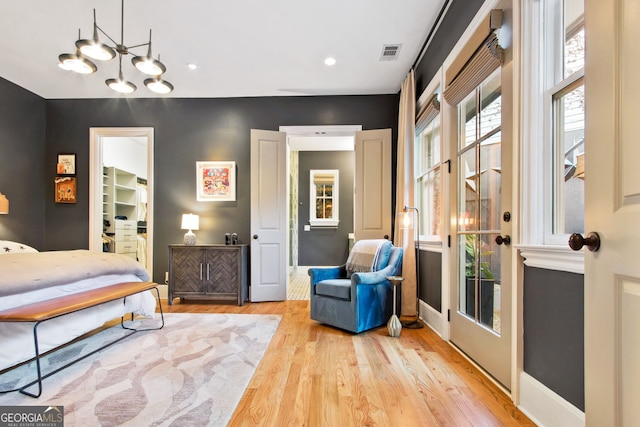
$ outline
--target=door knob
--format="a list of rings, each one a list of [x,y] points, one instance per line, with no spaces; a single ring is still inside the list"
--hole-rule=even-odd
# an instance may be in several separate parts
[[[254,240],[257,240],[258,239],[258,235],[256,234],[255,234],[252,236]]]
[[[510,245],[511,241],[511,239],[509,235],[502,236],[498,235],[495,239],[496,244],[500,245],[504,244],[506,245]]]
[[[570,248],[575,251],[580,250],[585,245],[589,250],[593,252],[598,251],[600,244],[600,239],[598,233],[594,232],[590,232],[585,239],[580,233],[573,233],[569,238],[568,243]]]

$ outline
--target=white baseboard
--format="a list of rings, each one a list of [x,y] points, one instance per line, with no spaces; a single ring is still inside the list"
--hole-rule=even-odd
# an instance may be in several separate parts
[[[543,427],[585,427],[585,414],[573,405],[551,390],[534,378],[523,371],[520,375],[520,404],[518,408],[537,425]]]
[[[160,298],[163,299],[167,299],[168,297],[168,285],[164,284],[159,284],[158,289],[160,294]]]
[[[443,321],[442,314],[427,304],[420,300],[420,316],[423,321],[441,337],[443,336]]]

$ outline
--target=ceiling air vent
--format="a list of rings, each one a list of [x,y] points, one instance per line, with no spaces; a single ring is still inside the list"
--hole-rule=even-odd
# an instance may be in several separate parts
[[[382,61],[393,61],[397,60],[398,55],[402,45],[400,44],[396,44],[392,45],[383,45],[383,48],[380,59]]]

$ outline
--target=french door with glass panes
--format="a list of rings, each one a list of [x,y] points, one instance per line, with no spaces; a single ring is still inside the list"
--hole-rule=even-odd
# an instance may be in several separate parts
[[[456,286],[452,287],[450,337],[452,342],[506,387],[510,389],[510,328],[511,324],[510,305],[511,294],[510,273],[510,216],[509,212],[511,184],[510,171],[510,145],[503,124],[503,114],[507,111],[501,85],[501,71],[499,68],[457,106],[457,134],[456,222],[452,246],[455,250],[454,265]]]

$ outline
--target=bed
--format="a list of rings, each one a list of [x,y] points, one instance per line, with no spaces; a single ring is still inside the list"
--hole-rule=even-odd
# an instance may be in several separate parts
[[[61,296],[99,288],[116,283],[142,281],[149,281],[149,275],[142,265],[127,256],[111,253],[92,252],[85,250],[39,252],[29,246],[14,242],[0,241],[0,311]],[[131,313],[152,318],[155,314],[156,300],[149,290],[145,292],[127,297],[123,305],[123,300],[117,300],[60,317],[41,324],[39,331],[40,353],[45,352],[66,343],[127,313]],[[32,358],[34,353],[33,340],[33,325],[29,323],[0,322],[0,370],[6,369]]]

